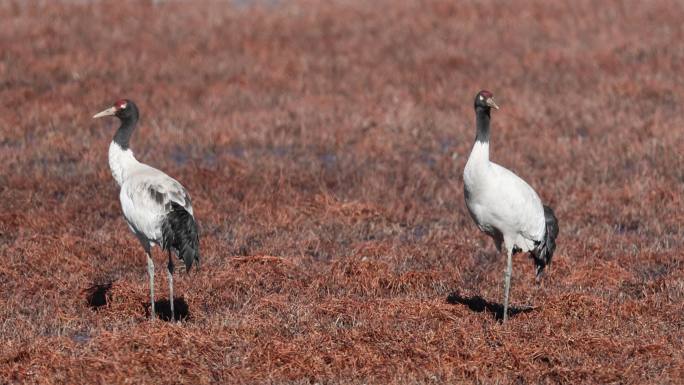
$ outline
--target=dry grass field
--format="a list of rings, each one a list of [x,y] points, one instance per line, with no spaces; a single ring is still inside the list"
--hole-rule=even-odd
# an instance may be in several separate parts
[[[66,1],[0,1],[0,383],[83,384],[219,383],[234,384],[594,383],[659,384],[684,382],[684,201],[684,5],[675,1],[391,1]],[[122,219],[117,188],[107,165],[107,148],[119,122],[90,118],[123,96],[138,103],[143,119],[130,144],[140,160],[166,171],[188,188],[201,229],[202,267],[176,276],[177,303],[184,306],[182,323],[147,320],[148,288],[144,252]],[[555,210],[561,226],[556,256],[541,285],[535,285],[533,263],[525,254],[515,257],[511,299],[514,306],[535,305],[534,311],[517,313],[505,325],[496,320],[505,258],[475,226],[464,205],[462,171],[475,136],[473,97],[482,87],[492,91],[502,109],[493,113],[492,158],[523,176]],[[168,307],[163,254],[156,248],[158,307]]]

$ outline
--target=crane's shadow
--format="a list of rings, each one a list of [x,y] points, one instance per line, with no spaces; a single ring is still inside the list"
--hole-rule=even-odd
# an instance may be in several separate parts
[[[89,307],[94,310],[99,310],[106,305],[111,299],[111,291],[114,281],[98,284],[94,284],[85,289],[86,299]],[[174,298],[174,320],[177,321],[189,320],[191,317],[188,303],[185,300],[183,296],[179,298]],[[155,301],[155,311],[158,318],[164,321],[172,321],[170,302],[167,298]],[[146,302],[142,304],[145,311],[146,317],[150,318],[150,303]]]
[[[190,315],[189,306],[183,297],[178,298],[174,298],[174,321],[184,321],[190,319]],[[168,299],[161,299],[156,301],[155,302],[155,307],[156,317],[164,321],[172,321],[170,302]],[[150,303],[144,303],[146,317],[149,318],[151,310]]]
[[[86,300],[89,306],[94,310],[98,310],[107,304],[108,298],[110,295],[109,291],[112,288],[113,282],[108,282],[106,283],[98,284],[94,284],[85,290],[86,294]]]
[[[503,320],[503,304],[488,301],[478,295],[470,296],[462,296],[457,290],[448,295],[447,302],[451,304],[457,304],[466,305],[471,311],[480,313],[485,312],[492,314],[497,321]],[[513,306],[509,306],[508,313],[509,318],[510,318],[522,313],[526,313],[534,311],[537,308],[533,306],[521,306],[517,307]]]

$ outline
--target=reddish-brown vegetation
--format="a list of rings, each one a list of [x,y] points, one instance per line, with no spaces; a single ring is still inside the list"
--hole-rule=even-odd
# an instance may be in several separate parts
[[[679,2],[433,1],[258,2],[257,8],[239,2],[0,2],[0,383],[437,383],[678,383],[684,375],[684,292],[682,187],[684,182],[684,49],[684,12]],[[142,124],[131,143],[139,158],[177,177],[191,192],[202,231],[203,264],[200,270],[176,277],[176,292],[188,303],[189,319],[176,324],[146,320],[147,281],[143,251],[121,218],[117,188],[108,170],[106,150],[117,123],[89,118],[121,96],[134,99],[142,110]],[[501,300],[503,260],[487,237],[478,232],[463,204],[461,173],[474,137],[472,97],[482,87],[493,91],[501,108],[493,118],[493,158],[524,176],[555,209],[562,228],[555,260],[541,286],[535,286],[532,262],[522,255],[514,260],[512,304],[537,306],[500,325],[481,301],[470,306],[446,301],[452,292],[497,304]],[[106,292],[107,304],[93,311],[86,301],[94,284],[112,285]],[[166,299],[162,257],[157,249],[159,300]]]

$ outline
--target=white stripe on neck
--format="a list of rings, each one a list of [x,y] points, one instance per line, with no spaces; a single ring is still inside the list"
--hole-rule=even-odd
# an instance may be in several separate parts
[[[476,140],[474,144],[470,155],[468,161],[470,164],[471,160],[477,163],[489,163],[489,142],[483,142]]]
[[[110,144],[108,154],[110,168],[113,176],[117,183],[121,186],[126,177],[130,169],[139,163],[134,156],[133,152],[130,148],[125,150],[118,144],[113,141]]]

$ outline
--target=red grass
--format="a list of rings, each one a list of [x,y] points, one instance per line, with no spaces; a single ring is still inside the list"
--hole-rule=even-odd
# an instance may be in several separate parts
[[[483,1],[279,2],[252,7],[216,2],[0,2],[0,336],[0,383],[455,383],[678,383],[684,376],[684,296],[683,247],[684,118],[683,9],[677,2]],[[137,101],[143,121],[131,144],[139,158],[178,178],[190,190],[202,231],[203,264],[200,271],[178,275],[176,291],[189,305],[190,318],[178,324],[146,320],[147,286],[143,252],[121,218],[115,183],[110,176],[105,153],[117,122],[92,121],[90,117],[122,96]],[[488,238],[477,231],[463,204],[461,173],[474,137],[472,98],[482,87],[492,91],[502,109],[493,115],[493,158],[522,175],[556,211],[561,229],[555,261],[541,286],[535,286],[532,262],[522,255],[514,261],[512,303],[537,307],[502,326],[491,314],[446,301],[451,292],[497,304],[501,299],[503,261]],[[86,300],[91,285],[112,283],[107,305],[92,311]],[[167,297],[161,254],[157,254],[159,300]]]

